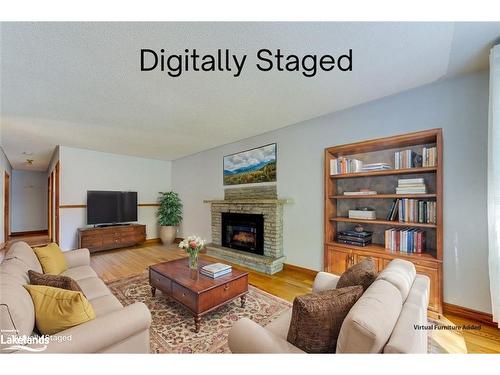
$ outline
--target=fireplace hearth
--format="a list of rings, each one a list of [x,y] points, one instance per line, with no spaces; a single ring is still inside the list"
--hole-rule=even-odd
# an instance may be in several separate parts
[[[222,245],[229,248],[236,249],[259,255],[264,255],[264,248],[263,244],[264,240],[264,218],[262,214],[245,214],[239,213],[221,212],[221,235]]]

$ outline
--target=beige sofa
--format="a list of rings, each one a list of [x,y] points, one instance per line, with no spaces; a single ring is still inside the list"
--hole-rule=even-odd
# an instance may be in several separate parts
[[[147,307],[142,303],[136,303],[123,307],[120,303],[90,266],[90,255],[87,248],[64,252],[69,269],[62,274],[75,279],[93,307],[96,315],[96,319],[60,332],[52,337],[43,353],[148,353],[150,348],[149,337],[149,329],[151,321],[151,316]],[[35,328],[35,319],[34,308],[31,297],[23,286],[29,283],[28,270],[43,272],[36,256],[30,246],[23,242],[16,242],[9,249],[4,260],[0,265],[0,329],[5,343],[10,335],[23,336],[31,336]],[[21,352],[25,353],[30,351],[19,349],[4,350],[13,345],[1,343],[1,353]],[[26,346],[33,348],[44,347],[38,343]]]
[[[402,260],[393,260],[382,272],[351,309],[343,322],[337,343],[336,353],[427,353],[427,333],[425,329],[415,329],[414,325],[426,325],[430,281],[427,276],[417,275],[413,263]],[[229,345],[232,353],[304,353],[286,340],[292,313],[291,309],[265,327],[263,327],[246,318],[239,320],[232,328],[229,334]],[[319,272],[314,282],[313,292],[335,288],[340,276]]]

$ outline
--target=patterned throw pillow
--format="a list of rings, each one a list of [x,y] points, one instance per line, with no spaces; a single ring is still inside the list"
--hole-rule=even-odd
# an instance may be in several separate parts
[[[378,273],[375,264],[374,260],[372,258],[368,258],[354,265],[348,269],[341,275],[339,280],[337,284],[337,288],[342,288],[350,286],[359,285],[363,286],[363,290],[365,290],[374,282],[377,277]]]
[[[28,274],[31,285],[42,285],[54,287],[74,291],[83,292],[75,280],[67,276],[57,275],[43,274],[36,272],[32,270],[28,270]]]
[[[291,323],[289,329],[287,339],[288,342],[308,353],[335,353],[337,340],[344,319],[352,307],[363,293],[363,287],[359,285],[340,289],[334,289],[316,293],[307,294],[302,296],[296,297],[293,303]]]

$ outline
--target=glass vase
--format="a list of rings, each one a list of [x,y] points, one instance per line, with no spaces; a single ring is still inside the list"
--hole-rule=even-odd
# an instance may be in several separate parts
[[[194,252],[189,254],[189,268],[197,270],[198,268],[198,252]]]

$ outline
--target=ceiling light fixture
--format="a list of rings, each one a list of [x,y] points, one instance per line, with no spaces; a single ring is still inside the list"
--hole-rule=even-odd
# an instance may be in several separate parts
[[[26,159],[26,163],[29,165],[33,165],[34,159]]]
[[[33,152],[32,152],[25,151],[21,153],[24,155],[29,156],[33,155]]]

